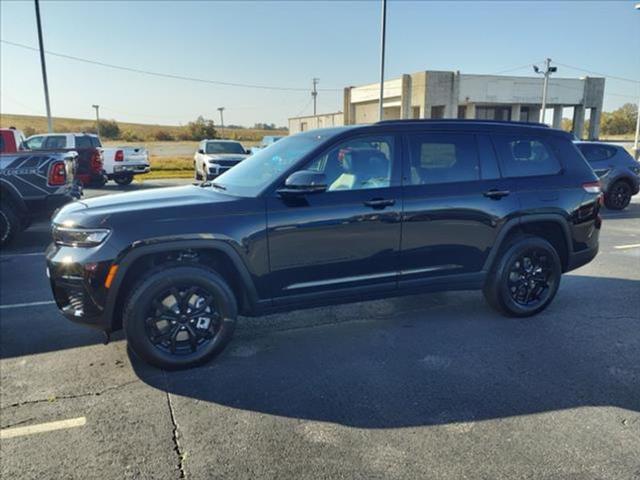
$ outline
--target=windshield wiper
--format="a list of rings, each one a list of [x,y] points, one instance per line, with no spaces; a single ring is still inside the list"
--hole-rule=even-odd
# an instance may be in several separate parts
[[[225,191],[223,190],[227,190],[227,188],[219,183],[211,182],[211,186],[213,187]]]

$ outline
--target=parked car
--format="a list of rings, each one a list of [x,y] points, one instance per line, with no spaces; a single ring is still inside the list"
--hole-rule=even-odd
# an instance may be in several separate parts
[[[285,137],[283,136],[264,136],[262,139],[261,143],[257,146],[251,148],[251,153],[256,153],[261,150],[271,145]]]
[[[597,178],[567,133],[537,124],[481,121],[388,121],[366,126],[347,126],[294,134],[252,156],[210,183],[94,198],[65,207],[53,218],[53,242],[45,253],[55,301],[67,318],[110,332],[123,328],[132,351],[148,362],[166,368],[188,367],[205,361],[221,351],[232,336],[238,314],[249,315],[383,297],[444,290],[482,289],[489,304],[507,316],[524,317],[539,313],[550,304],[559,287],[561,274],[590,262],[597,254],[601,221],[599,214],[601,191]]]
[[[603,189],[605,206],[610,209],[621,210],[628,206],[633,195],[637,194],[640,189],[640,163],[631,156],[623,146],[599,142],[582,142],[576,144],[600,180]]]
[[[135,175],[145,174],[150,172],[149,154],[145,148],[137,147],[117,147],[113,148],[103,148],[103,157],[104,169],[108,179],[113,181],[120,185],[127,185],[131,183]]]
[[[9,128],[0,128],[0,154],[15,153],[19,151],[25,150],[24,142],[25,138],[23,132],[12,127]]]
[[[54,133],[50,134],[39,134],[31,136],[25,141],[25,145],[29,150],[40,151],[50,151],[69,152],[73,151],[77,153],[75,171],[75,177],[81,182],[83,186],[101,186],[106,183],[107,177],[104,171],[103,164],[102,148],[99,139],[96,135],[84,133]]]
[[[199,144],[194,157],[195,180],[210,180],[225,172],[249,156],[250,152],[248,152],[240,142],[229,140],[202,140]]]
[[[81,196],[81,188],[74,180],[73,172],[76,154],[72,152],[41,152],[20,151],[13,153],[0,153],[0,245],[5,245],[12,241],[17,233],[27,228],[34,218],[49,216],[57,208]]]

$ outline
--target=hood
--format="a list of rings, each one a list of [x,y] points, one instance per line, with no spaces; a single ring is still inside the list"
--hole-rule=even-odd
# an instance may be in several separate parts
[[[115,215],[126,217],[130,214],[135,214],[136,218],[144,218],[149,220],[167,218],[176,209],[184,214],[185,208],[190,209],[213,203],[220,204],[237,201],[236,197],[222,194],[211,188],[205,188],[191,185],[178,187],[156,188],[140,191],[109,195],[74,202],[62,208],[53,219],[54,223],[65,224],[70,226],[77,225],[92,227],[108,223],[110,217]],[[145,211],[144,217],[140,217],[140,211]]]
[[[208,161],[226,160],[233,161],[240,161],[248,157],[248,154],[207,154],[206,156]]]

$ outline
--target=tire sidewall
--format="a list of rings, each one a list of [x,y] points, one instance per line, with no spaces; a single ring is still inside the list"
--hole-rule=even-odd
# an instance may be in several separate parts
[[[10,243],[18,232],[20,228],[20,222],[18,218],[10,204],[4,204],[0,206],[0,245],[4,246]]]
[[[114,180],[118,185],[125,186],[131,184],[133,180],[133,175],[126,175],[128,176],[116,177],[115,176]]]
[[[227,284],[218,274],[213,271],[202,267],[179,266],[164,269],[150,275],[146,278],[135,288],[126,305],[123,323],[126,338],[132,350],[146,361],[161,368],[170,369],[186,368],[204,363],[222,350],[229,341],[235,328],[237,313],[237,305],[233,294]],[[156,296],[172,286],[180,283],[185,283],[204,288],[214,296],[216,307],[222,319],[219,332],[211,342],[194,353],[186,355],[173,355],[154,346],[147,337],[145,325],[145,318],[151,302]]]
[[[496,280],[499,282],[497,286],[498,299],[502,307],[509,315],[519,317],[525,317],[534,315],[545,309],[551,302],[554,298],[558,290],[560,283],[562,270],[560,258],[554,247],[547,241],[538,237],[525,237],[514,243],[506,250],[501,260],[497,271]],[[516,259],[525,252],[531,249],[540,249],[545,250],[552,260],[552,274],[554,281],[549,295],[545,301],[534,308],[524,306],[517,303],[511,296],[508,284],[508,278],[510,271],[509,267]]]
[[[610,193],[605,196],[605,204],[608,209],[615,210],[622,210],[626,208],[629,204],[631,199],[631,194],[632,190],[628,183],[622,180],[618,180],[612,185],[610,189],[609,188]],[[612,200],[612,196],[614,195],[614,191],[621,186],[626,187],[628,195],[625,204],[621,206],[617,206],[613,205]]]

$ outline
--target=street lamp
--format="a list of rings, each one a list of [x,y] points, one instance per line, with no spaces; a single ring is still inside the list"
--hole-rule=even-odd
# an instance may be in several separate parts
[[[548,86],[548,82],[550,74],[557,72],[557,67],[550,67],[551,59],[547,58],[545,62],[545,68],[542,72],[537,65],[532,65],[535,73],[544,75],[542,99],[540,119],[541,124],[545,122],[546,106]]]

